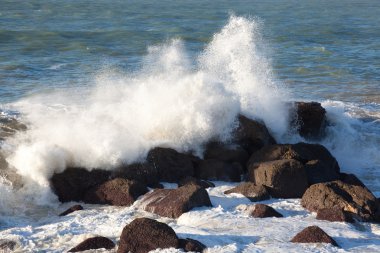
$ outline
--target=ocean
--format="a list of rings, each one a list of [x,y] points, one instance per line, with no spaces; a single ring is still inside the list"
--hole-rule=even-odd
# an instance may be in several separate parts
[[[112,170],[117,164],[141,161],[152,147],[163,146],[186,152],[191,150],[202,157],[203,144],[212,138],[228,140],[239,113],[263,121],[279,143],[294,143],[306,140],[288,130],[290,119],[287,104],[292,101],[319,101],[327,111],[328,124],[326,137],[317,142],[326,146],[337,159],[343,172],[354,173],[380,198],[380,70],[380,1],[373,0],[323,1],[115,1],[36,1],[0,1],[0,74],[1,174],[9,176],[0,177],[0,237],[17,241],[17,252],[64,252],[94,234],[107,236],[116,242],[124,225],[136,217],[149,215],[133,207],[126,208],[85,205],[85,211],[62,218],[55,215],[70,205],[59,203],[49,186],[49,177],[69,166]],[[214,207],[210,210],[200,208],[181,216],[178,220],[164,219],[179,234],[200,240],[213,252],[380,252],[380,225],[361,223],[354,225],[318,221],[301,207],[298,199],[266,201],[291,217],[261,221],[250,219],[235,207],[251,203],[241,196],[227,197],[222,192],[234,184],[217,182],[217,188],[208,190]],[[339,250],[330,246],[301,246],[288,243],[290,237],[306,224],[322,226],[343,247]],[[173,249],[166,252],[181,252]]]

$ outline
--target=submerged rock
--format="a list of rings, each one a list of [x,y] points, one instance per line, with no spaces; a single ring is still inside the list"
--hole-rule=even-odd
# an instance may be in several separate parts
[[[235,187],[231,189],[224,192],[224,194],[238,193],[243,195],[252,201],[252,202],[257,201],[265,200],[270,198],[269,192],[268,191],[266,187],[262,185],[257,185],[251,182],[244,182],[246,183],[242,183]]]
[[[273,208],[267,205],[263,204],[256,204],[252,213],[251,214],[252,217],[257,218],[258,218],[277,217],[279,218],[284,216],[278,212]]]
[[[295,102],[295,112],[296,110],[295,117],[293,123],[296,127],[300,135],[305,138],[310,139],[317,139],[323,136],[325,130],[326,122],[326,110],[322,107],[320,103],[316,102]]]
[[[191,184],[180,187],[177,189],[157,189],[152,192],[145,195],[141,201],[141,206],[144,210],[163,216],[173,218],[177,218],[184,213],[189,211],[195,207],[208,206],[212,206],[209,196],[207,192],[204,188]]]
[[[65,211],[58,215],[61,216],[65,216],[76,211],[83,210],[83,207],[80,205],[75,205],[71,207]]]
[[[17,246],[17,242],[16,242],[12,240],[4,239],[0,239],[0,248],[1,252],[13,252]]]
[[[115,243],[111,240],[105,237],[99,236],[95,237],[89,238],[84,241],[68,251],[69,252],[78,252],[95,249],[102,249],[100,248],[108,249],[112,249],[115,247]]]
[[[205,245],[198,241],[193,239],[187,238],[185,239],[179,239],[179,248],[181,248],[185,250],[185,252],[198,252],[202,253],[207,247]]]
[[[297,234],[291,241],[291,242],[296,243],[329,243],[335,246],[338,246],[334,239],[333,239],[326,233],[320,228],[317,226],[309,226]]]
[[[176,234],[172,228],[166,224],[151,219],[145,218],[137,218],[129,224],[125,226],[120,237],[119,246],[117,252],[120,253],[126,253],[130,252],[135,253],[146,253],[152,250],[169,248],[179,248],[179,240]]]

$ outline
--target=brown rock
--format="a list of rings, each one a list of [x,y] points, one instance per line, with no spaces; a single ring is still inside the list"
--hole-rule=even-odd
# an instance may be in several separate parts
[[[187,238],[185,239],[179,239],[179,248],[181,248],[185,250],[185,252],[198,252],[202,253],[207,247],[203,244],[196,240],[190,239],[191,238]]]
[[[189,155],[183,154],[176,151],[174,149],[157,147],[149,151],[147,158],[148,162],[153,168],[157,169],[160,181],[170,182],[174,183],[187,176],[194,176],[193,158]]]
[[[128,206],[132,205],[135,200],[141,195],[142,195],[149,191],[145,185],[137,181],[120,178],[115,178],[92,188],[87,191],[84,197],[84,202],[94,204],[106,204],[120,206]]]
[[[282,217],[284,216],[271,207],[267,205],[261,204],[256,204],[254,209],[252,213],[251,214],[254,218],[258,218],[275,217]]]
[[[303,206],[310,211],[317,212],[322,209],[327,208],[339,208],[347,212],[364,221],[373,221],[378,220],[380,208],[375,196],[366,188],[361,186],[348,184],[341,181],[335,181],[331,182],[315,184],[309,187],[303,196],[301,202],[302,206]]]
[[[151,219],[145,218],[137,218],[129,224],[125,226],[123,230],[120,238],[119,247],[116,253],[126,253],[130,252],[135,253],[146,253],[152,250],[158,249],[171,248],[178,248],[179,244],[179,241],[177,236],[173,229],[166,224]]]
[[[216,187],[214,186],[216,185],[211,182],[204,180],[200,180],[193,177],[188,177],[181,179],[178,183],[178,187],[179,187],[190,184],[199,186],[206,189],[212,187]]]
[[[335,246],[338,246],[336,242],[326,233],[320,228],[317,226],[309,226],[297,234],[291,241],[291,242],[296,243],[329,243]]]
[[[157,169],[155,168],[151,165],[147,163],[134,163],[136,164],[127,165],[123,165],[118,168],[117,169],[113,174],[114,179],[115,178],[123,178],[131,180],[135,180],[145,184],[150,187],[157,187],[159,183],[159,178]]]
[[[324,108],[322,107],[320,103],[314,102],[295,102],[296,110],[296,116],[293,122],[296,126],[299,133],[302,137],[310,139],[317,139],[323,136],[326,124],[326,115],[325,117],[326,112]]]
[[[231,189],[224,192],[225,194],[238,193],[243,195],[249,199],[253,202],[258,201],[265,200],[270,198],[270,196],[266,187],[262,185],[257,185],[253,183],[249,182],[244,182],[246,183],[242,183],[235,187]]]
[[[238,146],[233,146],[225,144],[218,142],[210,142],[206,147],[206,149],[204,153],[204,159],[213,159],[223,161],[228,163],[232,163],[236,162],[238,163],[243,167],[245,167],[247,162],[249,158],[249,154],[242,148]]]
[[[321,220],[325,220],[333,222],[346,222],[353,223],[354,221],[350,214],[347,212],[339,208],[334,207],[332,208],[326,208],[318,210],[317,213],[316,219]]]
[[[251,167],[248,173],[248,177],[249,181],[253,182],[257,185],[265,185],[268,189],[271,196],[277,198],[300,198],[306,190],[308,186],[307,176],[304,167],[301,163],[296,160],[292,159],[285,159],[283,160],[279,160],[267,162],[260,163],[257,167]]]
[[[197,168],[196,166],[195,173],[196,177],[205,180],[225,181],[232,182],[241,182],[241,175],[243,171],[242,167],[237,163],[232,164],[217,160],[213,159],[208,160],[203,160],[199,162]]]
[[[96,169],[91,171],[81,168],[68,168],[63,172],[54,174],[51,180],[51,186],[53,190],[58,197],[60,202],[78,201],[82,201],[87,190],[108,180],[111,174],[110,172]]]
[[[73,248],[68,251],[69,252],[77,252],[94,249],[102,249],[100,248],[109,249],[113,249],[115,246],[114,242],[111,240],[105,237],[99,236],[95,237],[94,237],[87,239]]]
[[[83,210],[83,207],[80,205],[75,205],[71,207],[65,211],[58,215],[61,216],[65,216],[71,213],[76,211]]]
[[[207,206],[211,206],[211,202],[207,192],[204,188],[191,184],[180,187],[177,189],[157,189],[150,193],[145,195],[141,202],[141,207],[145,210],[149,212],[155,213],[162,216],[173,218],[177,218],[184,213],[189,211],[195,207]]]

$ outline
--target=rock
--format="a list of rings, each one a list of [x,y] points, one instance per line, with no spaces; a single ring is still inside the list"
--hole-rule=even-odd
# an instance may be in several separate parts
[[[236,163],[231,164],[226,162],[213,159],[207,160],[202,160],[195,169],[195,173],[196,177],[205,180],[221,181],[236,182],[241,182],[241,174],[244,172],[240,164]]]
[[[251,214],[254,218],[258,218],[275,217],[283,217],[283,215],[279,213],[274,209],[271,207],[267,205],[261,204],[256,204],[254,209],[252,213]]]
[[[212,187],[216,187],[214,186],[216,185],[211,182],[203,180],[200,180],[193,177],[188,177],[181,179],[178,183],[178,187],[179,187],[190,184],[199,186],[206,189]]]
[[[323,136],[326,124],[326,110],[322,107],[320,103],[314,102],[295,102],[296,110],[296,116],[293,122],[296,126],[299,133],[302,137],[309,139],[317,139]]]
[[[254,152],[267,145],[274,144],[276,143],[275,139],[271,135],[268,130],[266,126],[258,121],[252,120],[240,114],[238,118],[240,124],[233,134],[234,140],[244,148],[250,155]]]
[[[253,202],[258,201],[265,200],[270,198],[270,196],[266,187],[262,185],[257,185],[251,182],[248,182],[240,184],[239,185],[231,189],[224,192],[225,194],[238,193],[243,195],[249,199]]]
[[[366,187],[362,181],[353,174],[340,173],[340,180],[345,183],[358,186],[365,187]]]
[[[196,240],[190,239],[191,238],[187,238],[185,239],[179,239],[179,248],[181,248],[185,250],[185,252],[198,252],[202,253],[207,247],[203,244]]]
[[[82,201],[87,190],[108,180],[111,174],[109,171],[105,171],[96,169],[91,171],[81,168],[68,168],[63,172],[54,174],[51,180],[51,186],[53,190],[58,197],[60,202],[78,201]]]
[[[123,178],[131,180],[135,180],[145,184],[150,187],[157,187],[159,183],[159,178],[157,169],[155,168],[151,165],[147,163],[137,163],[133,164],[119,167],[113,174],[112,177],[117,178]]]
[[[18,132],[27,130],[27,126],[16,119],[8,116],[3,116],[6,115],[1,113],[3,112],[1,109],[0,118],[0,140],[3,141],[9,137],[13,136],[14,135]]]
[[[248,180],[258,185],[265,185],[267,188],[271,196],[277,198],[300,198],[306,190],[308,186],[307,176],[303,165],[299,161],[292,159],[286,159],[282,160],[278,160],[267,162],[260,163],[257,167],[251,167],[248,173]]]
[[[99,236],[95,237],[94,237],[87,239],[73,248],[68,251],[69,252],[77,252],[89,250],[94,249],[102,249],[100,248],[109,249],[113,249],[115,246],[114,242],[111,240],[105,237]]]
[[[332,182],[314,184],[308,188],[302,198],[301,203],[303,207],[313,212],[317,212],[322,209],[329,208],[339,208],[355,216],[355,217],[364,221],[374,221],[379,220],[380,207],[375,196],[365,187],[345,183],[341,181],[334,181]]]
[[[210,199],[207,192],[204,188],[191,184],[180,187],[177,189],[157,189],[152,192],[145,195],[141,201],[141,206],[144,210],[163,216],[171,218],[177,218],[184,213],[189,211],[195,207],[208,206],[212,206]]]
[[[3,252],[13,252],[15,249],[17,245],[18,244],[14,241],[6,239],[0,239],[0,251]]]
[[[298,143],[296,144],[284,144],[272,145],[265,147],[251,155],[247,165],[248,171],[255,167],[262,162],[286,159],[293,159],[302,163],[305,167],[309,185],[322,182],[326,182],[336,180],[340,178],[340,168],[336,160],[324,146],[317,144]]]
[[[296,243],[329,243],[335,246],[338,246],[336,242],[326,233],[320,228],[317,226],[309,226],[297,234],[291,241],[291,242]]]
[[[153,168],[157,169],[160,181],[175,183],[181,179],[187,176],[194,176],[194,170],[192,157],[188,155],[180,153],[174,150],[169,148],[164,148],[158,147],[149,151],[147,158],[148,162]]]
[[[58,215],[61,216],[65,216],[71,213],[76,211],[83,210],[83,207],[80,205],[75,205],[71,207],[65,211]]]
[[[347,212],[342,210],[342,209],[334,207],[330,208],[324,208],[317,211],[317,214],[316,219],[321,220],[325,220],[333,222],[346,222],[353,223],[354,221],[350,214]]]
[[[166,224],[151,219],[145,218],[137,218],[131,222],[131,223],[124,227],[120,238],[119,247],[116,253],[126,253],[130,252],[137,253],[146,253],[152,250],[169,248],[178,248],[179,244],[179,241],[177,236],[173,229]]]
[[[225,144],[218,142],[210,142],[206,147],[206,149],[204,153],[204,159],[213,159],[223,161],[228,163],[232,163],[236,162],[240,164],[242,167],[245,167],[247,162],[249,158],[249,154],[242,148],[238,146],[229,146]]]
[[[120,178],[116,178],[105,182],[88,190],[84,197],[84,202],[94,204],[106,204],[120,206],[128,206],[132,205],[137,198],[142,195],[148,192],[147,186],[137,181]]]

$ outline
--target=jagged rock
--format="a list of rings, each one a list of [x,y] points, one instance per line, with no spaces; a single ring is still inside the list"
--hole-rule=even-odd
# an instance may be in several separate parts
[[[96,169],[91,171],[81,168],[68,168],[63,172],[54,174],[51,180],[51,186],[53,190],[58,197],[60,202],[78,201],[82,201],[86,192],[91,188],[98,185],[103,183],[108,180],[111,174],[109,171],[100,170]]]
[[[378,221],[380,216],[380,207],[375,196],[365,187],[345,183],[341,181],[334,181],[331,182],[315,184],[309,187],[303,196],[301,202],[302,206],[310,211],[317,212],[322,209],[327,208],[339,208],[354,215],[355,217],[364,221]]]
[[[77,252],[89,250],[94,249],[102,249],[100,248],[108,249],[112,249],[115,247],[115,243],[111,240],[105,237],[99,236],[95,237],[94,237],[87,239],[73,248],[68,251],[69,252]]]
[[[152,192],[145,195],[141,201],[141,207],[145,210],[149,212],[155,213],[162,216],[173,218],[177,218],[184,213],[189,211],[195,207],[207,206],[211,206],[211,202],[207,192],[204,188],[191,184],[180,187],[177,189],[157,189]]]
[[[71,213],[76,211],[83,210],[83,207],[80,205],[75,205],[71,207],[65,211],[58,215],[61,216],[65,216]]]
[[[259,201],[269,199],[270,197],[269,193],[266,187],[262,185],[257,185],[253,183],[249,182],[244,182],[246,183],[242,183],[235,187],[231,189],[224,192],[225,194],[238,193],[243,195],[252,201]]]
[[[282,217],[284,216],[271,207],[267,205],[261,204],[256,204],[254,209],[252,213],[251,214],[252,217],[257,218],[275,217]]]
[[[204,153],[204,159],[213,159],[223,161],[228,163],[232,163],[236,162],[240,164],[242,167],[245,167],[247,162],[249,158],[249,154],[242,148],[238,146],[229,146],[225,144],[218,142],[210,142],[206,147],[206,149]]]
[[[298,198],[302,197],[308,186],[307,176],[304,167],[301,163],[296,160],[292,159],[285,159],[283,160],[277,160],[268,162],[264,162],[259,164],[254,168],[250,168],[248,176],[249,181],[253,182],[257,185],[265,185],[267,188],[271,196],[277,198]]]
[[[296,144],[280,144],[267,146],[252,154],[247,165],[249,171],[254,170],[260,163],[265,162],[286,159],[293,159],[302,163],[305,167],[309,185],[322,182],[326,182],[336,180],[340,178],[340,168],[336,160],[324,146],[317,144],[298,143]]]
[[[333,208],[324,208],[317,211],[317,214],[316,219],[321,220],[325,220],[333,222],[346,222],[353,223],[354,221],[350,214],[347,212],[342,210],[342,209],[335,207],[331,207]]]
[[[193,158],[192,156],[180,153],[174,150],[175,149],[157,147],[149,151],[147,158],[148,162],[153,168],[157,169],[160,181],[170,182],[174,183],[178,181],[187,176],[194,176]]]
[[[317,226],[309,226],[297,234],[291,241],[291,242],[296,243],[329,243],[335,246],[338,246],[336,242],[326,233],[320,228]]]
[[[147,163],[136,163],[134,164],[127,165],[125,166],[121,166],[114,172],[112,176],[115,178],[123,178],[131,180],[135,180],[145,184],[150,187],[157,187],[159,184],[159,178],[157,169],[155,168],[151,165]]]
[[[205,245],[198,241],[193,239],[187,238],[185,239],[179,239],[179,248],[181,248],[185,250],[185,252],[198,252],[202,253],[207,247]]]
[[[178,187],[179,187],[190,184],[199,186],[206,189],[212,187],[216,187],[214,186],[216,185],[211,182],[204,180],[200,180],[193,177],[188,177],[181,179],[178,183]]]
[[[137,181],[120,178],[116,178],[105,182],[88,190],[87,191],[84,197],[84,202],[94,204],[106,204],[120,206],[127,206],[132,205],[135,200],[140,196],[148,192],[147,186]]]
[[[179,241],[177,236],[173,229],[166,224],[151,219],[145,218],[137,218],[131,222],[131,223],[124,227],[120,238],[119,247],[116,253],[126,253],[130,252],[137,253],[146,253],[152,250],[169,248],[178,248],[179,244]]]
[[[320,103],[314,102],[295,102],[296,109],[296,113],[294,123],[300,135],[305,138],[312,139],[317,139],[323,136],[326,124],[326,110],[322,107]]]
[[[243,172],[243,170],[239,163],[235,163],[231,164],[226,162],[213,159],[204,160],[200,161],[195,169],[195,173],[196,177],[205,180],[225,181],[232,182],[241,182],[241,175]]]
[[[267,145],[274,144],[276,143],[275,139],[271,135],[265,125],[257,121],[248,118],[240,114],[238,118],[239,123],[238,127],[233,134],[235,143],[236,142],[246,150],[250,155],[254,152]]]

